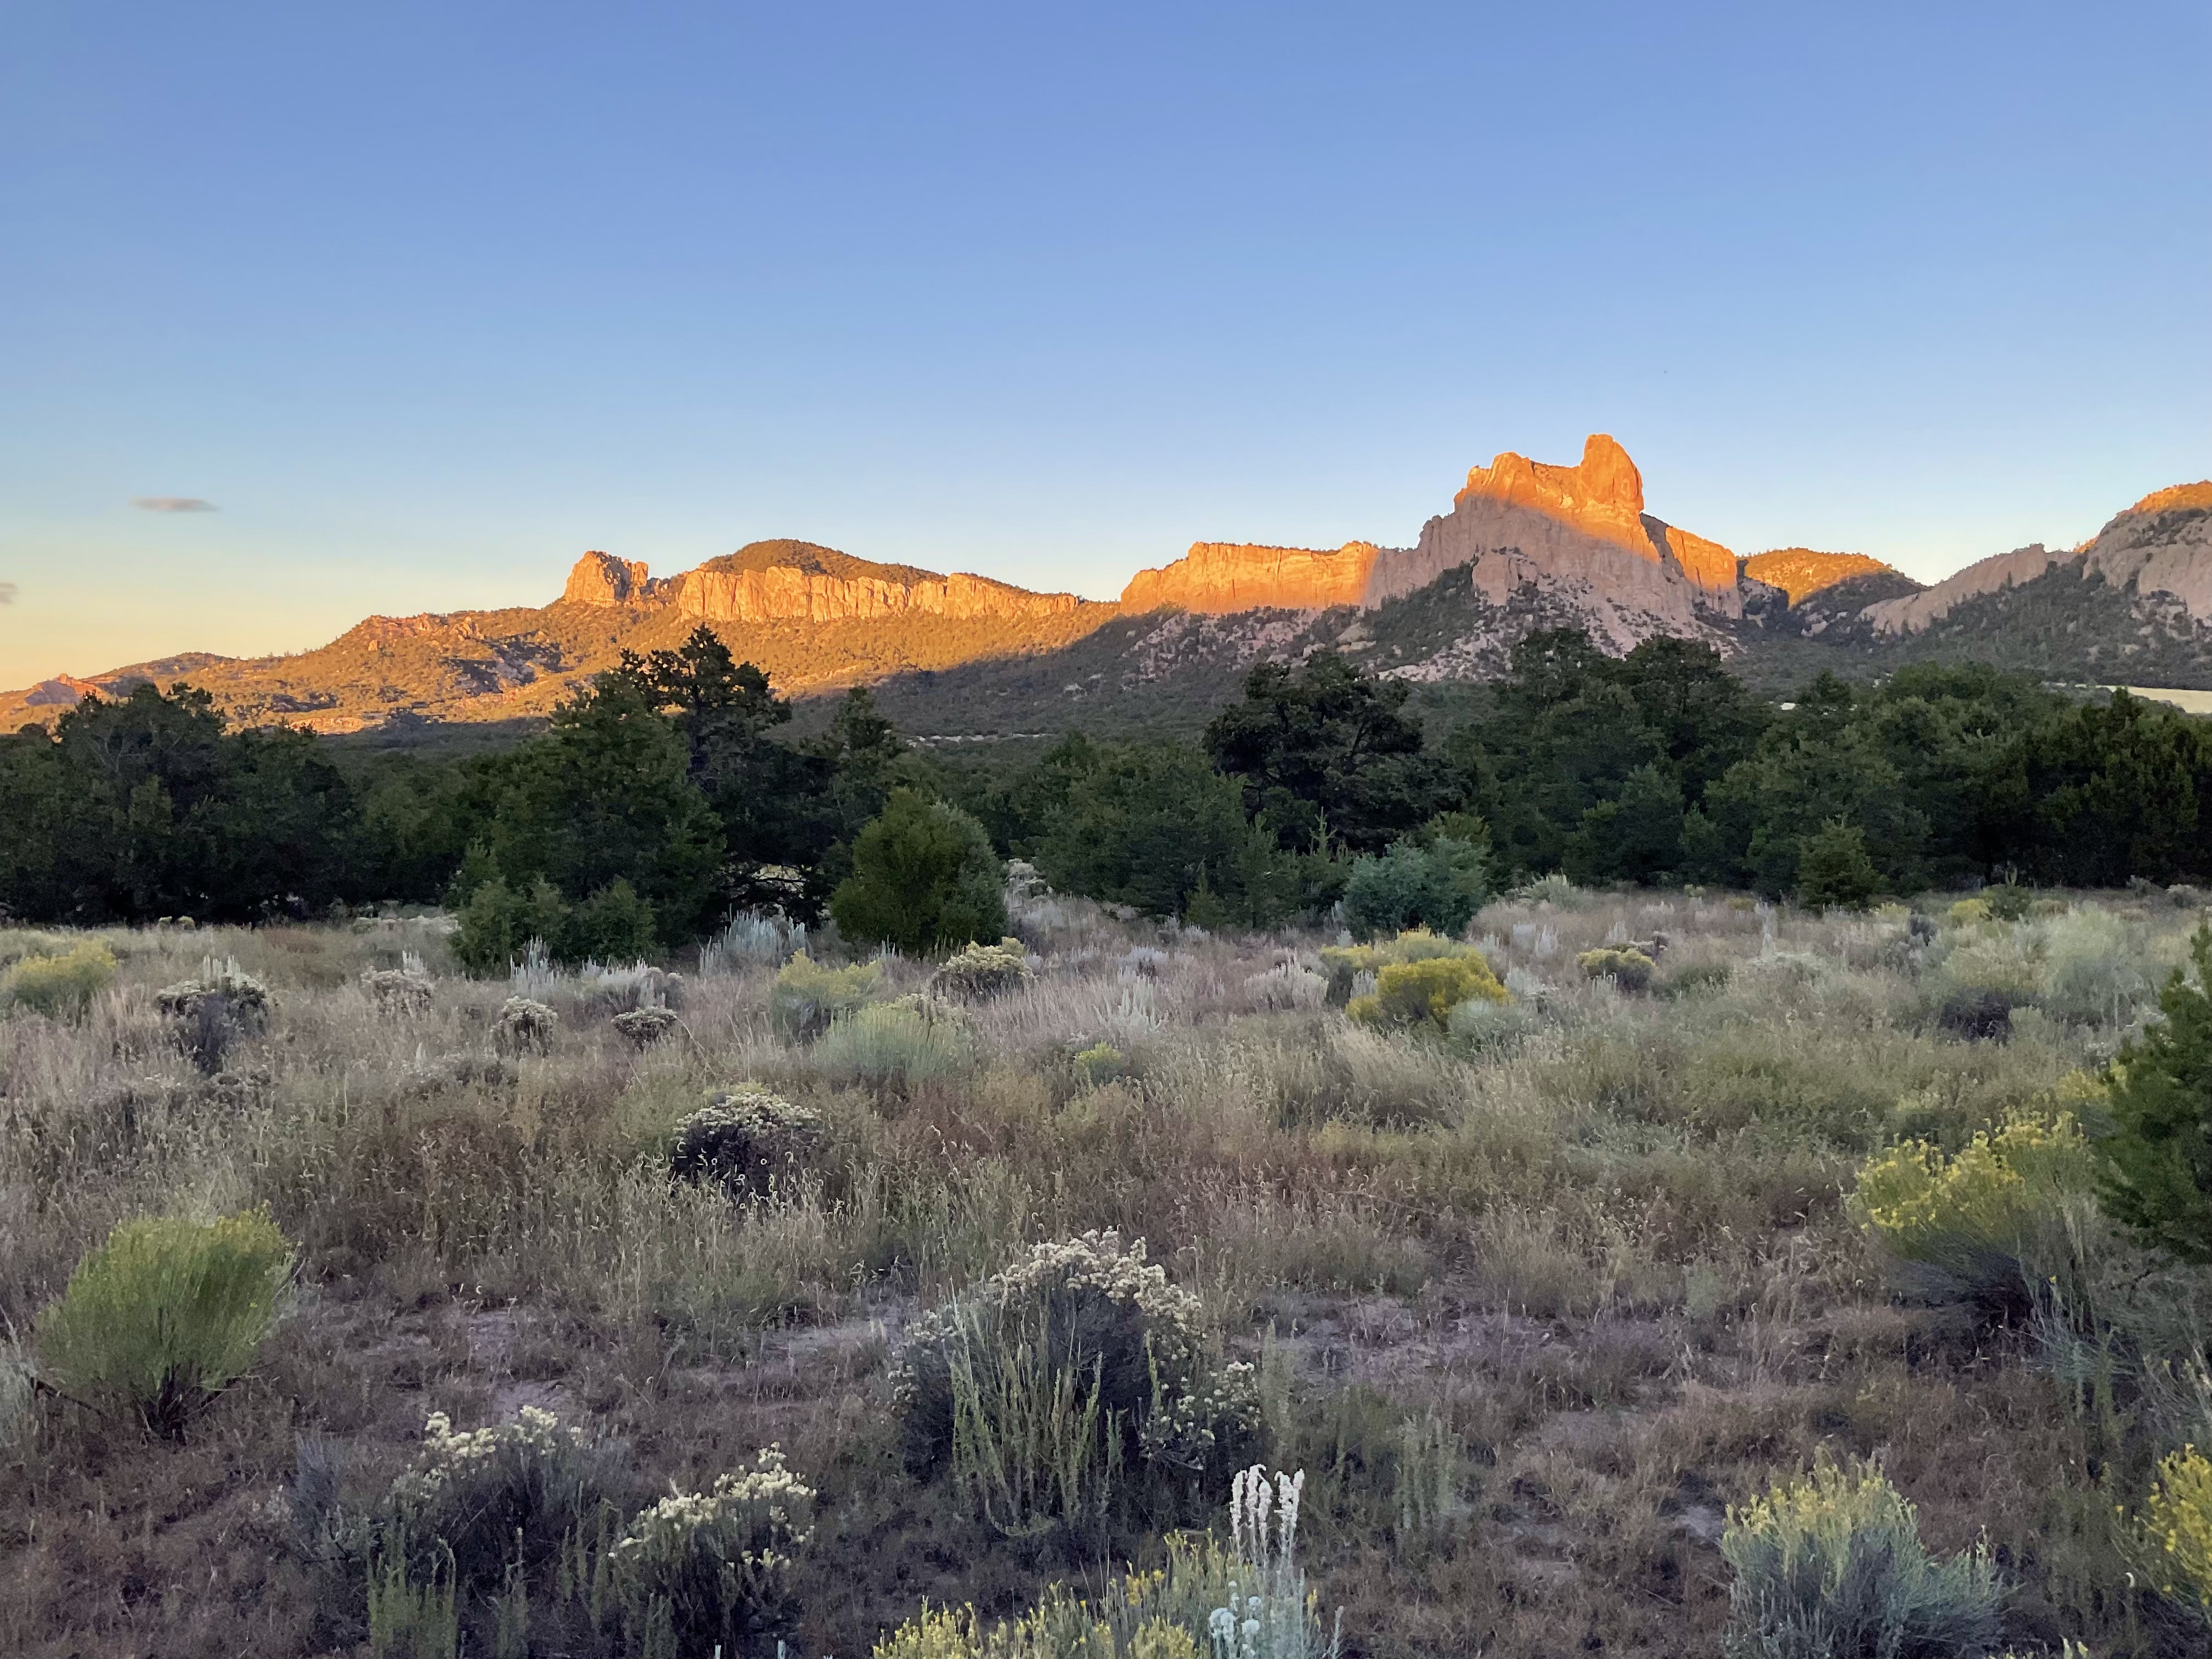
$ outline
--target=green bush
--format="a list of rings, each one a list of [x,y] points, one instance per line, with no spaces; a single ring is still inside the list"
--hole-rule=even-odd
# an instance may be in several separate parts
[[[819,1036],[834,1020],[866,1006],[880,988],[883,974],[881,964],[872,961],[835,969],[816,963],[805,950],[799,950],[777,974],[771,991],[769,1008],[771,1027],[788,1040],[803,1041]]]
[[[1733,1576],[1727,1650],[1732,1659],[1837,1659],[1837,1656],[1926,1656],[1928,1659],[1978,1659],[1994,1648],[2000,1629],[2005,1590],[1984,1547],[1940,1562],[1930,1556],[1917,1535],[1915,1509],[1871,1466],[1842,1470],[1822,1451],[1811,1474],[1730,1512],[1720,1547]]]
[[[116,978],[118,963],[113,952],[104,942],[87,939],[63,954],[24,957],[0,974],[0,1006],[12,1005],[27,1007],[54,1018],[79,1012],[99,994],[111,988]]]
[[[1005,935],[1004,868],[981,823],[957,809],[903,789],[893,792],[881,815],[861,830],[852,848],[853,873],[831,896],[830,911],[845,936],[860,943],[890,945],[914,954],[951,950],[974,940]]]
[[[1810,908],[1863,909],[1881,891],[1882,879],[1869,852],[1862,826],[1839,819],[1831,819],[1803,840],[1797,864],[1797,884],[1799,901]]]
[[[573,906],[543,877],[520,893],[495,875],[477,881],[459,911],[459,926],[448,942],[457,961],[474,977],[495,977],[506,973],[533,939],[541,941],[553,959],[565,963],[631,962],[651,953],[656,944],[655,912],[626,878],[616,878]]]
[[[1364,939],[1381,934],[1396,934],[1419,925],[1450,937],[1464,930],[1489,893],[1486,848],[1472,842],[1441,836],[1425,847],[1410,839],[1398,841],[1380,855],[1364,855],[1355,861],[1343,892],[1346,921],[1356,937]]]
[[[791,1609],[787,1577],[796,1556],[809,1543],[815,1490],[789,1474],[781,1451],[772,1448],[757,1452],[753,1469],[720,1476],[708,1493],[672,1493],[635,1517],[608,1559],[637,1652],[736,1655],[740,1640],[781,1626]]]
[[[1502,1004],[1510,996],[1479,952],[1387,964],[1378,971],[1375,993],[1352,998],[1346,1011],[1354,1023],[1384,1029],[1406,1029],[1419,1026],[1446,1029],[1453,1009],[1473,1000]]]
[[[1088,1089],[1099,1087],[1129,1075],[1132,1069],[1127,1058],[1121,1050],[1108,1043],[1101,1042],[1077,1052],[1070,1061],[1072,1073],[1079,1087]]]
[[[2162,1018],[2123,1045],[2109,1075],[2108,1102],[2113,1130],[2098,1143],[2106,1167],[2100,1194],[2109,1212],[2145,1244],[2166,1249],[2190,1263],[2212,1263],[2212,924],[2200,922],[2189,945],[2197,981],[2176,969],[2160,995]]]
[[[894,1397],[909,1467],[919,1474],[946,1469],[980,1513],[1007,1530],[1102,1520],[1122,1483],[1158,1470],[1228,1470],[1253,1444],[1259,1422],[1256,1381],[1249,1365],[1221,1364],[1195,1295],[1168,1283],[1163,1270],[1146,1262],[1142,1240],[1127,1246],[1111,1231],[1033,1247],[1027,1256],[913,1325],[894,1376]]]
[[[1475,945],[1444,938],[1422,927],[1403,932],[1395,939],[1375,943],[1323,947],[1319,954],[1328,981],[1327,999],[1333,1006],[1346,1006],[1361,975],[1378,974],[1385,966],[1439,958],[1480,955]]]
[[[771,1191],[780,1181],[787,1182],[821,1145],[823,1132],[820,1113],[758,1088],[743,1086],[717,1094],[679,1124],[670,1155],[672,1174],[682,1181],[718,1183],[734,1193],[757,1194]]]
[[[203,1224],[176,1217],[124,1222],[78,1265],[59,1299],[47,1308],[37,1324],[37,1348],[43,1374],[63,1393],[104,1412],[137,1416],[155,1434],[180,1439],[190,1420],[248,1370],[274,1325],[292,1262],[291,1249],[264,1209]]]
[[[903,1087],[948,1073],[966,1064],[969,1051],[965,1032],[947,1010],[932,1012],[916,1000],[867,1006],[834,1019],[816,1046],[815,1058],[823,1074],[836,1079]]]

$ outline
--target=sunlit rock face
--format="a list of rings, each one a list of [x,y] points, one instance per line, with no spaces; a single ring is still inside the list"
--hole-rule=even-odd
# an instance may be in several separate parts
[[[674,601],[680,613],[710,622],[846,622],[918,613],[957,620],[1024,619],[1072,613],[1079,602],[1072,593],[1039,593],[968,574],[945,575],[911,567],[873,563],[809,544],[781,541],[757,544],[702,565],[680,577]]]
[[[2195,622],[2212,623],[2212,480],[2154,491],[2111,520],[2092,541],[2069,551],[2050,550],[2038,544],[1978,562],[1918,593],[1869,605],[1863,614],[1879,633],[1893,635],[1919,633],[1967,601],[2020,586],[2070,566],[2084,575],[2100,575],[2113,587],[2132,587],[2140,596],[2162,592],[2178,599]]]
[[[1224,614],[1258,609],[1317,610],[1364,602],[1373,567],[1381,550],[1370,543],[1353,542],[1333,550],[1222,543],[1194,543],[1184,557],[1165,567],[1140,570],[1126,586],[1121,601],[1132,612],[1172,608],[1207,614]]]
[[[1740,566],[1742,578],[1779,590],[1793,605],[1844,581],[1863,576],[1896,574],[1892,566],[1863,554],[1825,552],[1798,547],[1767,550],[1745,558]]]
[[[581,556],[569,572],[562,598],[568,602],[596,606],[609,606],[638,602],[645,599],[651,586],[647,565],[642,562],[627,561],[603,551],[590,551]]]

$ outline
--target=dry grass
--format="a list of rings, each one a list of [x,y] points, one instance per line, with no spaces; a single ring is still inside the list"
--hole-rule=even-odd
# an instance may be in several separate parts
[[[1859,1158],[1904,1133],[1956,1145],[2113,1047],[2192,918],[2160,901],[2084,900],[2117,920],[1915,947],[1901,918],[1821,918],[1730,899],[1566,894],[1486,909],[1470,930],[1522,994],[1526,1024],[1483,1044],[1363,1032],[1318,1000],[1315,938],[1222,939],[1120,923],[1060,900],[1030,933],[1037,973],[1008,994],[956,1012],[960,1063],[944,1073],[880,1076],[772,1031],[766,968],[684,981],[677,1037],[636,1053],[583,986],[556,984],[550,1052],[501,1059],[491,1033],[508,987],[454,978],[435,922],[107,933],[121,976],[73,1020],[15,1009],[0,1020],[0,1318],[26,1338],[81,1255],[127,1216],[269,1206],[304,1260],[299,1297],[253,1379],[226,1395],[183,1449],[154,1445],[45,1399],[0,1454],[0,1599],[21,1653],[343,1654],[366,1638],[354,1586],[295,1539],[285,1512],[303,1440],[356,1499],[382,1489],[433,1408],[472,1425],[540,1403],[622,1447],[643,1486],[697,1488],[776,1440],[823,1498],[795,1651],[854,1655],[928,1598],[1011,1610],[1048,1580],[1095,1571],[1053,1542],[995,1536],[901,1469],[884,1376],[904,1322],[1039,1239],[1104,1226],[1139,1237],[1289,1389],[1271,1410],[1279,1463],[1307,1468],[1314,1581],[1358,1654],[1716,1653],[1726,1607],[1719,1516],[1823,1444],[1882,1460],[1945,1553],[1987,1531],[2018,1589],[2011,1632],[2024,1649],[2072,1636],[2106,1655],[2181,1654],[2193,1638],[2128,1580],[2111,1510],[2130,1474],[2105,1425],[2065,1408],[2021,1335],[1895,1301],[1842,1206]],[[751,1082],[816,1108],[827,1129],[820,1154],[765,1201],[671,1182],[664,1161],[672,1128],[713,1090]],[[210,957],[234,957],[275,996],[270,1027],[204,1077],[177,1048],[153,996]],[[2044,963],[2057,1012],[2019,1016],[2008,1042],[1960,1042],[1935,1019],[1943,989],[2005,951]],[[1652,990],[1628,995],[1575,970],[1579,951],[1668,934]],[[380,1010],[358,978],[409,951],[441,975],[428,1011]],[[929,965],[890,959],[884,996],[923,991]],[[1073,1056],[1103,1042],[1125,1074],[1093,1085]]]

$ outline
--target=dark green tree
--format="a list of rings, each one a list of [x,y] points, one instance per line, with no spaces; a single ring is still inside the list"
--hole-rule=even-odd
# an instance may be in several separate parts
[[[981,826],[971,816],[908,789],[893,790],[880,816],[863,828],[852,847],[852,872],[830,897],[830,913],[847,938],[862,944],[887,944],[909,952],[940,952],[975,941],[994,941],[1005,934],[1004,868]]]
[[[2107,1211],[2141,1241],[2197,1265],[2212,1261],[2212,927],[2201,922],[2190,944],[2196,981],[2177,969],[2160,994],[2161,1019],[2124,1043],[2106,1079],[2113,1130],[2097,1143],[2107,1171],[2100,1195]]]
[[[1799,901],[1811,908],[1863,909],[1881,890],[1881,878],[1867,850],[1864,835],[1858,824],[1832,818],[1807,837],[1796,860]]]

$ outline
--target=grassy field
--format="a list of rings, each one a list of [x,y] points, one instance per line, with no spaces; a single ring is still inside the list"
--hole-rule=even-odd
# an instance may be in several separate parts
[[[1584,893],[1553,883],[1485,908],[1469,930],[1516,998],[1448,1033],[1397,1035],[1357,1027],[1328,998],[1316,937],[1204,937],[1030,892],[1014,908],[1035,969],[1024,987],[932,1016],[927,1032],[781,1036],[769,1017],[776,959],[726,958],[668,989],[678,1025],[641,1048],[611,1022],[654,988],[635,975],[473,983],[453,972],[437,919],[106,933],[120,975],[80,1010],[0,1018],[0,1335],[26,1360],[75,1265],[127,1218],[267,1208],[299,1255],[287,1311],[253,1368],[173,1443],[15,1382],[0,1394],[0,1648],[27,1656],[283,1656],[368,1651],[363,1564],[313,1535],[333,1516],[370,1512],[415,1453],[431,1412],[475,1428],[538,1406],[583,1431],[635,1502],[705,1486],[773,1443],[819,1495],[814,1534],[793,1569],[789,1652],[854,1659],[929,1601],[1011,1615],[1054,1581],[1095,1589],[1112,1565],[1159,1559],[1162,1534],[1217,1514],[1226,1491],[1171,1491],[1095,1528],[993,1526],[945,1476],[909,1474],[891,1401],[896,1360],[912,1322],[1042,1241],[1115,1228],[1199,1297],[1228,1355],[1258,1367],[1267,1462],[1307,1473],[1302,1549],[1320,1607],[1356,1655],[1717,1655],[1729,1615],[1726,1511],[1808,1468],[1817,1448],[1879,1460],[1941,1554],[1985,1542],[2009,1589],[2004,1636],[2023,1655],[2080,1639],[2100,1656],[2202,1653],[2205,1630],[2136,1568],[2120,1505],[2140,1506],[2156,1451],[2148,1391],[2091,1353],[2106,1334],[1932,1290],[1874,1249],[1848,1204],[1862,1163],[1903,1135],[1954,1150],[2012,1115],[2067,1097],[2150,1010],[2198,915],[2189,895],[2045,896],[2023,918],[1812,915],[1723,896]],[[753,1084],[819,1113],[819,1147],[758,1199],[670,1178],[676,1127],[714,1091]],[[155,995],[216,959],[268,987],[267,1026],[194,1064]],[[2101,1296],[2181,1319],[2211,1304],[2204,1280],[2100,1235],[2081,1245]],[[1580,952],[1662,934],[1666,946],[1646,989],[1578,972]],[[498,1051],[499,1010],[520,989],[558,1014],[546,1053]],[[412,957],[434,981],[426,1002],[363,981]],[[889,959],[878,1000],[922,990],[930,964]],[[7,934],[0,957],[73,943]]]

